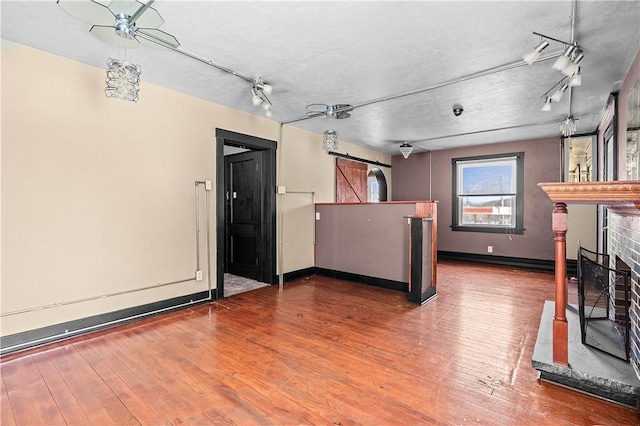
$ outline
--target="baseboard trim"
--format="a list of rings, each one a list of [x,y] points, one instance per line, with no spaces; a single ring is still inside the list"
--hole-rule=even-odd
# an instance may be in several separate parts
[[[438,251],[438,260],[450,260],[455,261],[476,263],[497,265],[502,266],[507,266],[516,268],[529,269],[549,272],[554,270],[554,261],[510,257],[479,254],[444,251]]]
[[[137,321],[138,320],[208,302],[217,299],[217,290],[213,288],[211,299],[208,291],[204,291],[187,295],[101,314],[10,335],[2,336],[0,344],[0,356],[11,354],[47,344]]]
[[[283,278],[284,282],[290,281],[301,278],[307,277],[315,274],[315,267],[310,267],[304,269],[293,271],[288,272],[283,274]],[[277,275],[273,282],[278,284],[279,279]]]
[[[408,283],[380,278],[367,276],[358,274],[315,267],[315,272],[316,274],[333,278],[351,281],[364,284],[387,289],[405,292],[408,292]]]

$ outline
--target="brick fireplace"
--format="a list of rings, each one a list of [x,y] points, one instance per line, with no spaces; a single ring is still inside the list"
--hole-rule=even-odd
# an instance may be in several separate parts
[[[613,211],[609,216],[609,252],[611,256],[611,268],[620,269],[626,266],[631,270],[631,292],[630,296],[631,302],[629,311],[631,327],[630,332],[631,355],[630,361],[638,377],[640,378],[640,258],[640,214],[628,214]],[[620,305],[619,299],[617,305]],[[620,312],[620,306],[617,311]]]
[[[540,328],[531,364],[540,372],[540,378],[640,409],[640,286],[640,181],[605,181],[601,182],[555,182],[538,184],[547,194],[554,205],[552,217],[555,251],[555,300],[545,302]],[[569,226],[566,206],[571,203],[600,204],[608,209],[608,240],[609,269],[630,271],[630,280],[625,278],[631,287],[629,316],[630,320],[630,361],[606,354],[582,344],[580,336],[580,320],[576,310],[567,307],[566,234]],[[609,311],[609,318],[615,321],[625,316],[624,300],[620,306],[620,290],[627,286],[616,289],[609,284],[614,306]]]

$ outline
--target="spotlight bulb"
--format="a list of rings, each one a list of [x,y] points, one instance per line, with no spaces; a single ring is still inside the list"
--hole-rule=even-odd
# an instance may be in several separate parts
[[[529,65],[530,65],[538,59],[544,49],[549,46],[549,42],[545,41],[542,41],[535,49],[529,52],[523,56],[523,60]]]
[[[273,89],[271,85],[267,84],[264,84],[262,88],[263,92],[268,96],[272,94]]]

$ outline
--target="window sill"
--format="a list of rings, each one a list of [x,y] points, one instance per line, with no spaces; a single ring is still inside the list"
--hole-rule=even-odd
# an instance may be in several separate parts
[[[452,231],[473,232],[493,233],[506,234],[524,234],[524,228],[513,228],[501,227],[479,226],[451,226]]]

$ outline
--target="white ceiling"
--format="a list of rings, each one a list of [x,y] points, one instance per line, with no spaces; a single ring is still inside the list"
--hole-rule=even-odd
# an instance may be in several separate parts
[[[540,42],[534,31],[565,41],[571,41],[572,1],[407,1],[180,1],[158,0],[152,4],[166,22],[159,28],[177,38],[183,51],[253,78],[261,75],[273,88],[273,120],[286,122],[305,117],[306,105],[315,103],[355,105],[350,119],[333,121],[325,117],[296,121],[289,124],[320,133],[331,127],[338,131],[342,140],[396,155],[401,141],[408,141],[421,150],[435,150],[463,146],[560,135],[558,123],[571,111],[577,119],[578,134],[595,131],[610,93],[618,89],[640,45],[640,1],[577,1],[574,40],[584,49],[585,57],[581,64],[583,84],[553,106],[552,112],[540,112],[544,94],[564,76],[551,68],[553,58],[526,65],[521,56]],[[88,33],[91,25],[70,16],[53,1],[5,1],[1,2],[1,37],[104,69],[108,57],[121,57],[121,50],[100,42]],[[132,54],[131,61],[142,66],[142,80],[261,116],[263,111],[251,103],[249,82],[168,49],[140,46]],[[552,57],[562,52],[563,44],[552,42],[541,58]],[[451,111],[454,104],[463,105],[464,113],[456,118]],[[482,74],[509,64],[518,65],[504,71]]]

